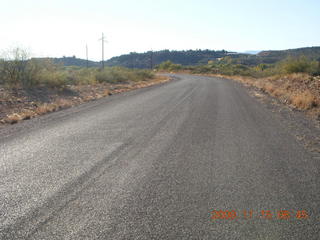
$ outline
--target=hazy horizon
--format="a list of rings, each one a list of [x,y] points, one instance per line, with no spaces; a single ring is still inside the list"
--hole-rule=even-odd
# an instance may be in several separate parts
[[[255,50],[239,51],[234,51],[226,49],[182,49],[178,50],[174,49],[168,49],[152,50],[154,52],[162,51],[166,50],[173,51],[189,51],[189,50],[193,51],[202,50],[202,51],[207,50],[221,51],[224,50],[228,52],[234,52],[242,54],[249,54],[254,55],[260,52],[265,51],[282,51],[296,49],[301,49],[299,48],[293,48],[289,49],[276,49],[278,50],[273,49]],[[65,55],[61,56],[33,56],[31,57],[38,58],[70,58],[74,57],[78,59],[82,59],[84,60],[86,59],[85,56],[81,57],[82,56],[70,55],[70,56]],[[104,60],[107,61],[114,57],[118,57],[122,55],[129,55],[130,53],[134,53],[141,54],[149,52],[150,50],[146,50],[148,51],[140,52],[133,52],[121,53],[123,54],[113,56],[109,58],[108,58]],[[91,58],[87,59],[90,61],[97,62],[101,62],[101,59],[89,59]],[[303,47],[300,48],[319,47],[320,47],[320,46],[307,46]]]
[[[317,25],[320,21],[319,9],[320,3],[314,0],[300,1],[296,0],[292,1],[286,0],[280,2],[273,0],[267,2],[248,0],[238,2],[229,0],[224,2],[204,0],[192,1],[185,0],[153,2],[142,0],[134,3],[130,1],[105,1],[93,0],[89,2],[82,0],[72,0],[67,2],[60,0],[46,2],[38,0],[22,1],[13,0],[2,4],[2,12],[0,19],[3,24],[0,39],[0,51],[17,46],[25,48],[31,52],[33,57],[51,57],[74,56],[84,59],[86,55],[85,45],[89,45],[89,60],[101,61],[101,44],[99,40],[103,31],[106,36],[105,59],[133,52],[146,52],[152,50],[156,51],[165,49],[172,50],[205,49],[234,51],[239,52],[269,50],[281,50],[305,47],[320,46],[320,31]]]

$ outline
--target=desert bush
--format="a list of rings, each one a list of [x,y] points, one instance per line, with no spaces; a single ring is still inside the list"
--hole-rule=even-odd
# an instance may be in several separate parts
[[[116,83],[125,83],[131,81],[144,81],[153,78],[154,76],[153,72],[149,71],[150,70],[133,69],[129,69],[121,67],[107,67],[106,69],[100,70],[96,73],[96,80],[97,82]]]
[[[35,81],[37,84],[38,85],[42,85],[53,88],[62,88],[66,87],[67,83],[67,76],[65,72],[61,71],[51,71],[47,69],[42,69],[35,77]]]
[[[134,74],[138,77],[135,78],[136,81],[142,81],[140,80],[144,81],[154,78],[154,73],[152,71],[148,70],[139,69],[135,69],[134,71],[133,69]]]
[[[246,76],[250,75],[250,68],[244,65],[238,64],[232,64],[228,63],[228,64],[221,62],[222,63],[214,64],[209,64],[204,66],[200,66],[196,67],[196,71],[200,73],[216,73],[226,75],[241,75]]]
[[[66,80],[68,84],[75,85],[93,85],[97,83],[96,79],[97,69],[95,68],[89,68],[73,67],[69,67],[65,69],[64,70],[66,74]]]
[[[163,62],[157,66],[156,67],[158,70],[173,71],[181,70],[182,69],[182,65],[178,64],[175,64],[170,61],[167,61]]]
[[[315,61],[308,60],[306,57],[302,56],[298,58],[289,58],[282,63],[279,64],[281,71],[287,74],[296,73],[307,73],[312,74],[318,71],[318,63]]]
[[[108,67],[99,71],[96,75],[96,80],[101,83],[101,82],[114,83],[124,83],[129,81],[129,79],[128,72],[123,70],[123,68],[119,67]]]
[[[192,69],[192,73],[200,74],[213,73],[218,73],[218,69],[213,66],[208,64],[209,65],[204,65],[196,66]]]
[[[225,57],[218,61],[208,61],[208,64],[204,65],[200,65],[188,67],[184,66],[180,66],[179,70],[183,69],[184,70],[189,69],[192,73],[201,74],[219,74],[231,76],[235,76],[235,75],[251,77],[256,78],[262,78],[274,76],[280,76],[295,73],[306,73],[310,75],[320,75],[320,62],[315,61],[308,59],[304,57],[293,58],[289,58],[284,61],[273,64],[265,64],[265,63],[254,65],[249,65],[239,64],[235,61],[229,56]],[[165,69],[174,71],[175,69],[171,67],[172,63],[168,61],[158,66],[158,69]]]

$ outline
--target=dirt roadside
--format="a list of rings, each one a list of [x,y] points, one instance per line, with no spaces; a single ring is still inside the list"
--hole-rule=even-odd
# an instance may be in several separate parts
[[[314,154],[317,159],[320,155],[320,77],[313,77],[303,74],[296,74],[289,76],[285,76],[282,78],[275,78],[255,79],[238,76],[233,77],[220,75],[204,75],[207,76],[218,77],[220,78],[233,80],[243,87],[247,89],[249,94],[264,104],[265,107],[271,110],[276,118],[282,123],[284,128],[292,135],[307,149]],[[308,96],[309,92],[311,96]]]
[[[91,101],[115,94],[132,90],[151,86],[169,81],[169,77],[160,75],[156,75],[154,79],[146,81],[134,82],[130,82],[122,84],[111,84],[105,83],[93,85],[71,85],[64,89],[52,89],[43,87],[39,87],[30,89],[8,89],[0,86],[0,128],[8,125],[17,123],[21,121],[30,119],[48,113],[75,106],[85,102]]]
[[[320,123],[320,76],[316,77],[311,76],[307,74],[299,73],[287,75],[262,78],[254,78],[238,76],[210,75],[212,76],[225,78],[234,80],[241,83],[245,86],[255,91],[255,95],[259,97],[263,96],[263,94],[268,95],[278,101],[278,102],[291,108],[293,111],[302,112],[317,123]]]

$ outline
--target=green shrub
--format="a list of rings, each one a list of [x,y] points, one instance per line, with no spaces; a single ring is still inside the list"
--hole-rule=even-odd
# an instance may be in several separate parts
[[[67,75],[65,72],[61,71],[50,71],[46,69],[42,69],[35,77],[35,81],[36,85],[41,85],[53,88],[62,88],[66,87],[67,83]]]
[[[168,61],[163,62],[156,67],[159,70],[174,71],[180,70],[182,69],[182,65],[180,64],[175,64],[168,60]]]
[[[129,77],[128,72],[119,67],[114,67],[110,68],[108,67],[101,70],[96,74],[96,80],[101,83],[101,82],[114,83],[124,83],[129,81]]]
[[[133,73],[137,76],[135,79],[137,81],[142,81],[140,80],[144,81],[154,78],[154,74],[153,72],[149,70],[135,69],[134,71],[133,69]]]
[[[217,68],[213,67],[215,66],[209,65],[201,65],[199,66],[195,66],[193,70],[192,69],[192,73],[201,74],[212,73],[216,73],[218,72]]]
[[[121,67],[107,67],[106,69],[100,70],[96,73],[96,80],[97,82],[101,82],[114,83],[112,84],[119,83],[126,83],[130,81],[143,81],[148,80],[154,77],[154,73],[149,70],[133,69],[129,69]]]
[[[65,69],[66,75],[67,75],[66,80],[68,84],[77,85],[93,85],[97,83],[96,79],[97,69],[95,68],[83,68],[79,67],[75,68],[73,67],[69,67]]]
[[[23,50],[19,48],[15,48],[17,49],[10,50],[5,53],[3,58],[0,62],[0,83],[8,86],[9,87],[23,87],[27,88],[32,87],[36,85],[45,85],[51,87],[62,87],[66,85],[66,74],[59,70],[59,66],[55,64],[50,60],[46,60],[28,59],[28,54]]]
[[[263,63],[256,65],[250,65],[238,64],[229,56],[225,57],[218,61],[208,61],[208,64],[189,67],[183,67],[183,69],[190,69],[192,73],[201,74],[207,74],[207,73],[228,75],[230,76],[235,75],[248,76],[256,78],[267,77],[284,74],[297,73],[307,73],[311,75],[320,75],[320,63],[315,61],[310,60],[304,57],[294,58],[290,58],[285,61],[274,64],[267,64]],[[164,62],[163,67],[171,68],[169,62]]]
[[[306,57],[302,56],[303,57],[295,58],[290,58],[283,62],[281,68],[282,66],[282,70],[285,73],[291,74],[292,73],[307,73],[312,74],[317,71],[318,65],[316,61],[312,61],[307,59]]]

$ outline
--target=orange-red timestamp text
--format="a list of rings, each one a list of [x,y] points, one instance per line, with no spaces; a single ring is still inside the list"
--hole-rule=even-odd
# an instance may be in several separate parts
[[[247,210],[240,211],[232,210],[211,210],[210,213],[210,221],[223,220],[248,219],[246,220],[257,218],[269,220],[275,219],[280,220],[289,220],[291,219],[304,220],[309,218],[309,213],[305,210],[299,210],[295,211],[291,210],[274,210],[276,211],[268,210],[263,210],[259,211]]]

